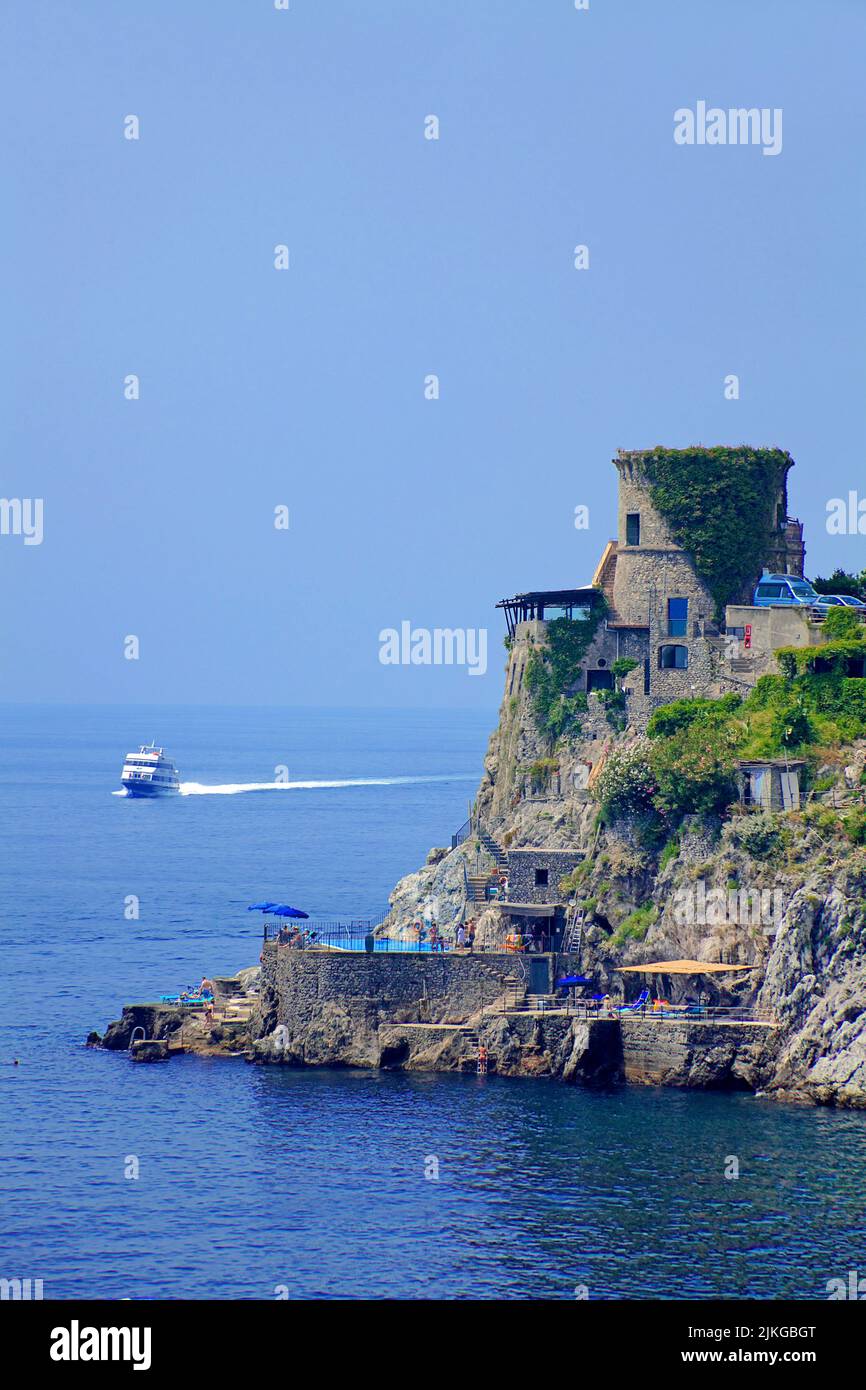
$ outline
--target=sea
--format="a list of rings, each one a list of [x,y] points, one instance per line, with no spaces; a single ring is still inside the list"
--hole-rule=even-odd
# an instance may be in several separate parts
[[[866,1114],[777,1104],[761,1096],[632,1088],[592,1091],[547,1080],[252,1066],[240,1059],[178,1058],[149,1066],[84,1046],[124,1006],[257,963],[262,919],[248,905],[278,899],[324,919],[376,917],[394,884],[462,824],[479,779],[492,716],[480,711],[3,707],[0,963],[0,1278],[40,1280],[44,1298],[127,1299],[546,1299],[826,1298],[829,1282],[866,1269]],[[180,767],[183,795],[154,802],[117,795],[125,752],[153,739]]]

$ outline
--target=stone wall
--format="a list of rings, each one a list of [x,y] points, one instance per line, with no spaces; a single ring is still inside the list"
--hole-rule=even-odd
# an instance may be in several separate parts
[[[748,1089],[754,1087],[769,1030],[748,1023],[732,1024],[688,1023],[635,1017],[620,1019],[623,1076],[626,1081],[635,1084],[680,1086],[722,1089]]]
[[[251,1052],[258,1060],[293,1064],[405,1067],[422,1070],[473,1070],[477,1062],[477,1041],[456,1026],[470,1018],[490,1055],[491,1069],[507,1075],[543,1075],[582,1082],[623,1080],[638,1084],[731,1088],[760,1085],[772,1031],[746,1024],[720,1024],[633,1018],[588,1021],[560,1013],[503,1013],[500,1006],[510,986],[523,987],[525,963],[510,954],[432,957],[428,954],[298,952],[269,943],[263,951],[261,1033]],[[556,975],[577,965],[574,957],[562,955],[555,959]]]
[[[803,647],[820,645],[826,640],[819,625],[809,623],[807,609],[797,607],[757,607],[741,605],[729,605],[726,609],[726,628],[729,633],[749,626],[751,630],[751,647],[747,650],[741,637],[737,656],[744,658],[754,658],[773,653],[781,647],[793,646]]]
[[[684,597],[689,599],[689,630],[695,621],[713,616],[714,606],[712,595],[694,570],[690,558],[674,540],[666,521],[652,504],[639,456],[620,455],[614,462],[619,474],[617,562],[614,583],[614,604],[618,618],[624,622],[648,625],[667,597]],[[640,514],[640,540],[637,546],[627,545],[627,516],[632,513]]]
[[[400,1022],[459,1023],[504,997],[510,986],[522,986],[526,967],[518,956],[507,954],[447,954],[380,952],[364,953],[300,951],[267,943],[262,954],[262,1017],[259,1034],[269,1034],[282,1024],[285,1060],[324,1064],[377,1065],[379,1053],[378,1028],[382,1023]]]
[[[636,656],[641,646],[648,663],[648,691],[643,673],[635,672],[626,683],[630,697],[628,723],[642,725],[653,708],[675,699],[719,695],[731,690],[741,694],[760,672],[743,669],[731,670],[725,659],[724,643],[718,640],[713,596],[694,568],[691,558],[673,539],[668,524],[653,505],[644,472],[642,454],[621,452],[614,462],[619,474],[619,533],[612,595],[617,621],[644,625],[644,631],[633,638]],[[669,632],[668,599],[684,598],[689,603],[684,634]],[[660,666],[661,649],[667,645],[685,647],[689,663],[684,669]],[[639,545],[627,545],[627,515],[640,515]],[[787,504],[784,485],[773,507],[783,514]],[[770,529],[770,533],[784,548],[786,532]],[[742,596],[744,602],[751,597],[751,582]],[[771,516],[765,522],[772,529]]]

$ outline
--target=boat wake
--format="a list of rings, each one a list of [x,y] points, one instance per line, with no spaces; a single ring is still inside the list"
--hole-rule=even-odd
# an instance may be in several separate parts
[[[231,795],[254,792],[304,790],[311,789],[335,789],[362,786],[383,786],[467,780],[475,780],[475,774],[455,774],[451,775],[411,776],[383,778],[365,778],[333,780],[283,781],[264,783],[214,785],[189,782],[180,784],[180,795]]]
[[[232,795],[261,792],[319,789],[334,789],[371,786],[390,786],[477,780],[477,774],[441,774],[441,775],[296,781],[281,781],[241,784],[205,784],[194,782],[181,782],[179,790],[181,796],[220,795]],[[125,789],[112,793],[118,796],[127,796]]]

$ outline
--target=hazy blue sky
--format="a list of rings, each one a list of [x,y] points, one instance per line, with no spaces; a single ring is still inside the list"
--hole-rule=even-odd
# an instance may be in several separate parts
[[[45,499],[43,544],[0,535],[2,700],[496,705],[501,695],[503,625],[493,603],[520,589],[586,583],[615,524],[614,452],[620,447],[747,441],[791,450],[791,509],[807,523],[808,573],[866,565],[866,538],[826,534],[827,499],[866,486],[863,467],[866,390],[866,3],[855,0],[592,0],[588,13],[563,0],[296,0],[286,14],[267,0],[4,0],[0,39],[4,139],[2,496]],[[673,111],[697,103],[783,108],[783,152],[767,158],[758,147],[680,147],[673,142]],[[489,671],[380,665],[379,630],[412,625],[490,629]],[[740,375],[741,399],[724,400],[725,374]],[[140,375],[141,400],[124,400],[126,374]],[[440,375],[441,399],[424,400],[426,374]],[[573,269],[575,244],[590,246],[590,269]],[[290,246],[290,270],[273,269],[276,244]],[[574,530],[576,505],[590,506],[590,530]],[[290,530],[273,529],[276,505],[290,507]],[[140,637],[140,660],[123,659],[126,635]],[[140,140],[124,139],[124,117],[140,117]],[[423,138],[428,114],[441,120],[439,141]]]

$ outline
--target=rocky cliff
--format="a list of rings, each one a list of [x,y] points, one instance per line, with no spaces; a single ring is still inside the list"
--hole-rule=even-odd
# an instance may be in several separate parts
[[[704,990],[713,1003],[748,1006],[774,1018],[778,1027],[755,1034],[731,1065],[742,1083],[780,1097],[866,1107],[866,851],[846,823],[851,809],[862,804],[866,745],[861,741],[824,752],[800,811],[783,814],[756,812],[734,804],[722,816],[702,812],[684,816],[664,841],[645,835],[641,817],[599,815],[598,773],[613,751],[631,746],[644,730],[614,716],[599,696],[590,693],[576,730],[554,740],[540,732],[526,678],[527,666],[544,635],[528,623],[508,654],[505,697],[489,745],[475,805],[476,820],[506,850],[537,846],[582,852],[580,867],[552,891],[550,898],[580,911],[586,919],[579,966],[611,994],[624,992],[623,965],[681,958],[752,966],[737,976],[652,978],[653,992],[666,988],[673,1001]],[[497,906],[467,903],[466,877],[484,866],[485,850],[475,832],[453,851],[433,850],[426,865],[400,882],[393,893],[390,931],[402,932],[413,920],[434,918],[447,937],[466,915],[477,918],[479,944],[500,944],[511,926]]]

